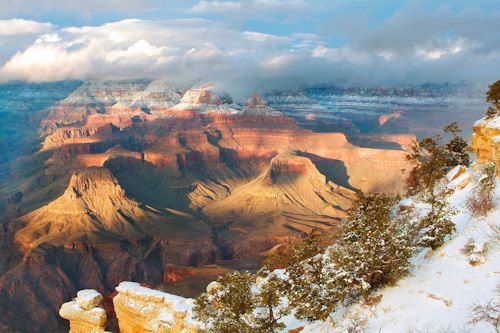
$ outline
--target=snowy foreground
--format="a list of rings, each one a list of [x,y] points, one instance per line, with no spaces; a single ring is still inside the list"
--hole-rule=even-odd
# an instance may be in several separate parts
[[[402,279],[394,286],[383,288],[378,292],[382,297],[380,303],[371,307],[359,304],[332,313],[333,322],[317,322],[313,323],[301,322],[288,315],[286,322],[287,328],[283,332],[299,326],[305,326],[303,333],[310,332],[328,333],[333,332],[423,332],[495,332],[493,327],[483,323],[471,324],[471,307],[475,304],[485,304],[494,297],[496,285],[500,283],[500,267],[499,244],[495,244],[490,227],[492,225],[500,225],[500,181],[497,180],[496,195],[497,208],[485,218],[472,218],[465,207],[465,199],[471,193],[473,184],[455,192],[448,201],[459,211],[453,220],[457,230],[443,246],[435,251],[427,249],[416,255],[412,260],[413,268],[410,275]],[[474,240],[477,248],[482,249],[487,242],[487,250],[484,258],[479,256],[482,263],[473,266],[469,262],[470,257],[461,251],[471,237]]]

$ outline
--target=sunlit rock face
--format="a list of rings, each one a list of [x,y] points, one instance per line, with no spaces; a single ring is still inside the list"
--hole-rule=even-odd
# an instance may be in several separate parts
[[[138,283],[130,282],[122,282],[116,289],[118,293],[113,299],[114,308],[118,321],[119,328],[121,333],[146,333],[150,332],[167,333],[196,333],[199,331],[197,322],[192,319],[191,311],[193,303],[193,299],[187,299],[140,286]]]
[[[60,316],[70,322],[70,326],[69,333],[104,333],[107,319],[106,313],[102,305],[103,296],[95,290],[88,289],[79,291],[76,298],[69,302],[63,304],[59,312]]]
[[[500,174],[500,116],[497,116],[490,119],[484,118],[476,122],[473,127],[473,131],[470,148],[472,152],[476,154],[478,164],[479,163],[483,163],[489,161],[495,164],[497,169],[497,174]]]

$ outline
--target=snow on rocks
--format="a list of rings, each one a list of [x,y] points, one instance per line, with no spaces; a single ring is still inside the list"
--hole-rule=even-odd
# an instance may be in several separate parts
[[[448,181],[451,181],[455,179],[461,175],[466,172],[467,168],[461,165],[457,165],[446,174],[446,177]]]
[[[194,333],[198,332],[198,325],[196,321],[192,320],[191,309],[193,304],[193,300],[181,297],[144,287],[137,283],[133,282],[122,282],[116,288],[118,294],[114,297],[113,302],[121,333],[149,332],[166,333]]]
[[[86,289],[77,292],[77,297],[75,298],[75,302],[82,308],[85,310],[89,310],[95,307],[99,307],[102,303],[103,297],[100,293],[92,289]]]
[[[465,166],[459,165],[452,169],[446,174],[446,178],[448,181],[448,188],[458,190],[462,189],[467,186],[470,182],[470,176],[467,172],[467,168]]]
[[[107,318],[105,310],[100,306],[103,299],[101,294],[94,290],[87,289],[79,291],[75,299],[62,305],[59,313],[61,317],[70,321],[70,333],[96,333],[105,332],[105,326]]]

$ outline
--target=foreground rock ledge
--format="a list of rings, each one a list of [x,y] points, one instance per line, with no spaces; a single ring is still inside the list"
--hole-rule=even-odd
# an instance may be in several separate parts
[[[132,282],[121,282],[116,289],[118,293],[113,300],[114,308],[121,333],[145,333],[149,332],[164,333],[196,333],[199,331],[197,323],[191,319],[191,311],[193,300],[142,287],[140,284]]]
[[[98,333],[105,332],[105,327],[107,319],[106,312],[101,306],[103,298],[101,294],[94,290],[86,289],[87,290],[82,290],[77,293],[77,297],[71,301],[63,304],[59,312],[61,317],[70,321],[70,333]]]

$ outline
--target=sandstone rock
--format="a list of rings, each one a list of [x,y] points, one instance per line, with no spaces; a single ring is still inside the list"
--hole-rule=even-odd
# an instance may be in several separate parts
[[[165,333],[179,333],[181,332],[194,333],[198,332],[198,324],[192,318],[191,314],[192,300],[143,287],[137,283],[131,282],[122,282],[116,288],[118,294],[114,297],[113,302],[121,333],[146,333],[150,332]]]
[[[497,116],[490,119],[483,118],[476,122],[473,127],[473,133],[471,138],[470,151],[476,154],[477,162],[480,164],[489,161],[495,164],[497,169],[497,175],[500,175],[500,116]]]
[[[466,187],[470,182],[470,175],[466,173],[463,173],[461,174],[448,183],[448,187],[456,190],[460,190]]]
[[[18,219],[14,224],[22,226],[15,234],[15,242],[25,248],[35,248],[43,244],[47,244],[72,248],[77,244],[88,244],[99,243],[104,239],[124,239],[130,241],[148,236],[163,236],[168,239],[175,239],[182,235],[177,230],[182,230],[185,226],[197,222],[186,214],[182,215],[173,211],[169,214],[163,213],[142,205],[126,196],[124,190],[109,170],[104,168],[90,168],[83,171],[74,173],[64,194],[46,206],[40,208]],[[183,240],[207,238],[200,233],[194,232],[199,227],[183,232]],[[177,234],[173,236],[175,229]]]
[[[101,294],[94,290],[82,290],[77,293],[77,297],[72,301],[63,304],[59,312],[61,317],[70,321],[70,333],[96,333],[105,332],[105,327],[107,318],[105,309],[100,306],[103,298]]]
[[[470,182],[470,176],[467,172],[467,168],[465,166],[459,165],[457,166],[456,166],[452,169],[446,174],[446,179],[448,182],[447,186],[451,189],[460,190],[466,187]]]
[[[102,304],[103,297],[101,294],[96,291],[92,289],[86,289],[84,290],[78,291],[75,301],[79,306],[85,310],[89,310],[93,308],[98,307]]]
[[[446,177],[449,182],[457,178],[466,172],[467,168],[461,165],[457,165],[446,174]]]

